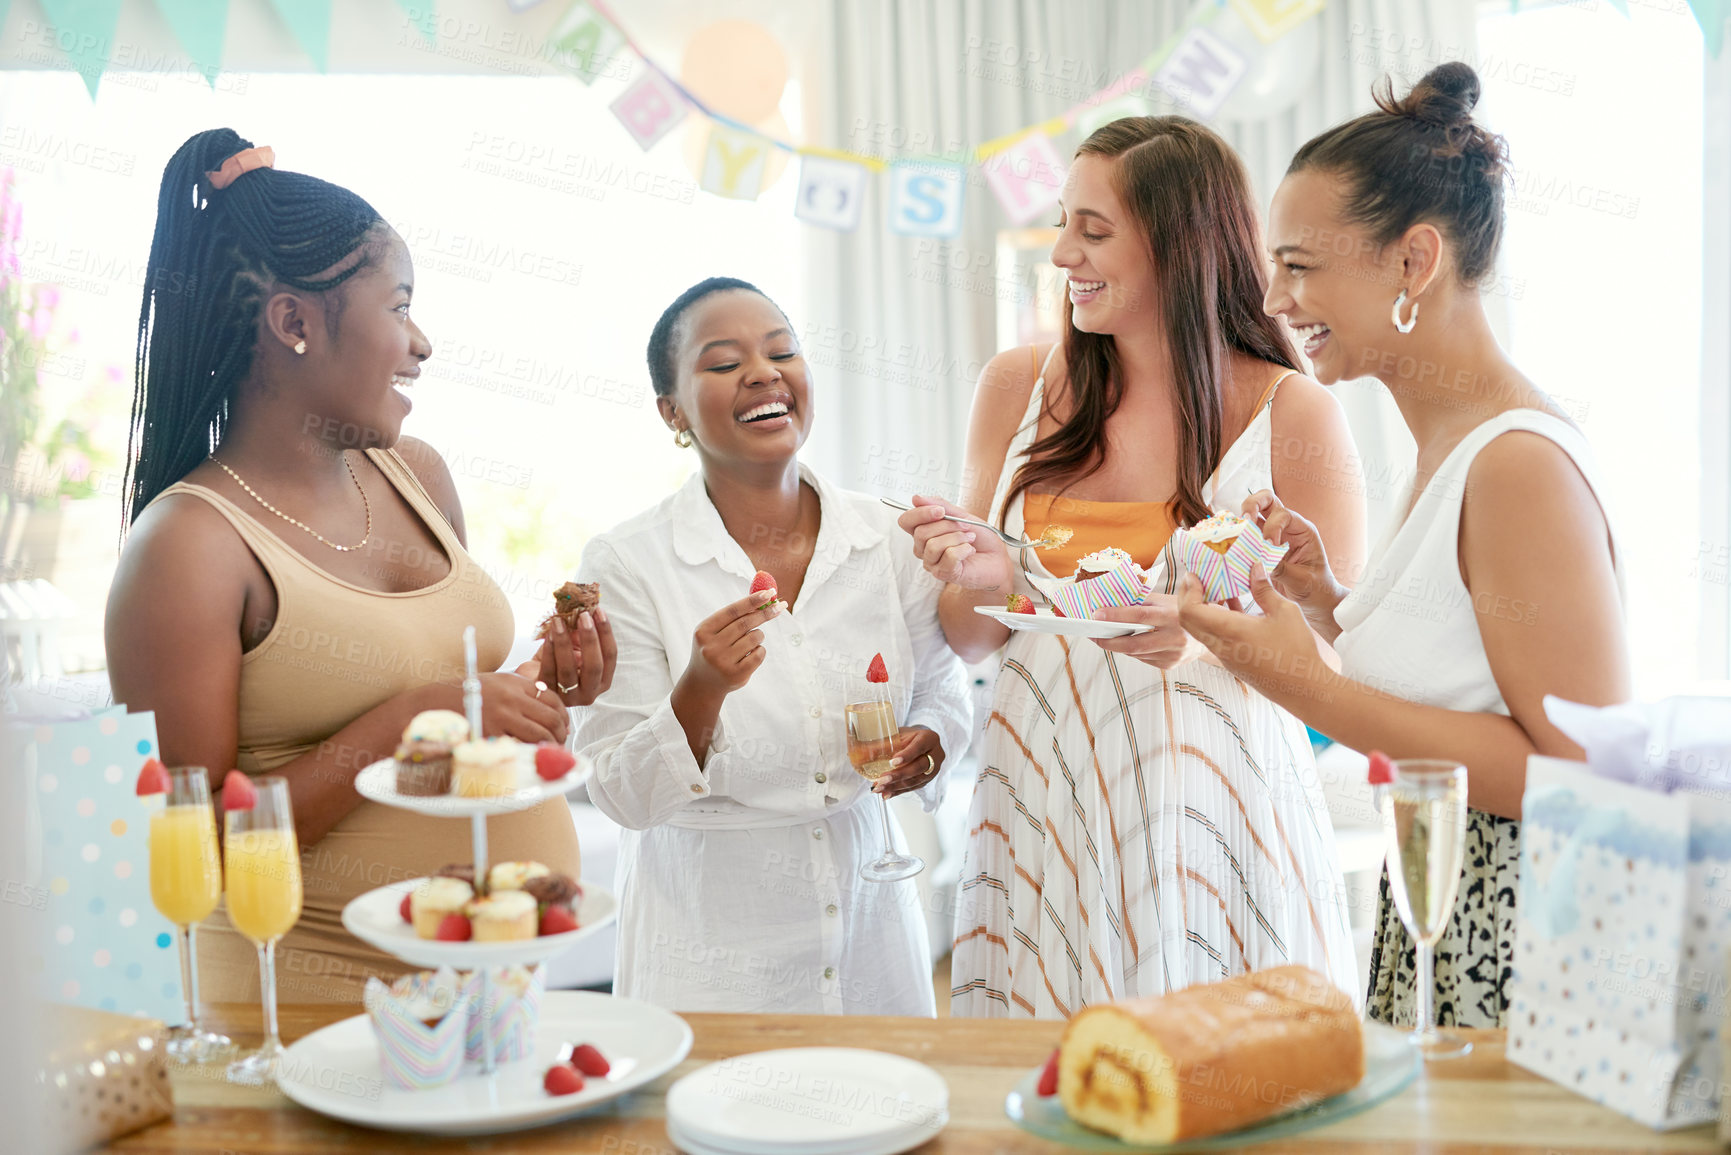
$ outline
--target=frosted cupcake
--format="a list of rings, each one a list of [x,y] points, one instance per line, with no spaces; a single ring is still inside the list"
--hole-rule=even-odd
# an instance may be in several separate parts
[[[435,877],[425,880],[410,893],[410,908],[411,922],[417,937],[426,940],[436,939],[440,923],[449,914],[462,913],[464,908],[475,896],[474,888],[467,882],[457,878]]]
[[[1147,592],[1143,571],[1127,551],[1109,546],[1080,558],[1072,581],[1057,586],[1049,595],[1057,614],[1074,618],[1089,618],[1100,609],[1112,606],[1128,606],[1140,604]]]
[[[405,729],[394,757],[396,768],[396,786],[398,793],[413,796],[432,796],[446,793],[450,787],[454,746],[469,739],[470,729],[464,716],[448,710],[432,710],[417,714]]]
[[[493,865],[487,874],[487,893],[526,890],[530,880],[551,874],[550,868],[538,862],[501,862]]]
[[[506,890],[471,900],[464,911],[471,921],[473,942],[529,940],[537,935],[539,907],[534,897],[522,890]]]
[[[388,987],[374,976],[368,979],[362,999],[378,1043],[382,1075],[391,1086],[407,1090],[425,1090],[451,1082],[461,1070],[472,1021],[471,998],[466,987],[448,967],[436,972],[405,975]]]
[[[1225,511],[1215,513],[1189,529],[1190,537],[1218,553],[1224,556],[1252,523],[1238,515]]]
[[[460,743],[453,750],[452,792],[460,796],[479,798],[498,798],[515,792],[520,786],[519,761],[519,743],[510,737],[494,737]]]

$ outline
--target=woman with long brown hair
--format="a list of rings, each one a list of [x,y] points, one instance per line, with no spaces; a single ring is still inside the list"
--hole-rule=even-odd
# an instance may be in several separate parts
[[[1170,534],[1267,487],[1307,514],[1350,575],[1363,551],[1363,494],[1350,435],[1335,400],[1302,374],[1285,328],[1261,309],[1266,280],[1247,174],[1223,139],[1185,117],[1142,117],[1111,122],[1084,141],[1064,185],[1054,262],[1068,274],[1067,327],[1060,345],[1009,350],[990,361],[975,392],[961,505],[924,497],[901,520],[926,568],[948,584],[940,604],[947,639],[969,661],[1007,645],[987,724],[959,905],[952,1008],[955,1014],[1066,1017],[1087,1004],[1160,992],[1289,961],[1312,965],[1349,991],[1358,986],[1333,834],[1303,725],[1219,666],[1178,625]],[[1152,591],[1141,605],[1099,615],[1145,625],[1147,632],[1097,643],[1009,629],[972,610],[1072,575],[1082,557],[1108,547],[1126,550],[1149,572]],[[1012,559],[995,536],[950,520],[961,513],[1037,538],[1049,524],[1075,530],[1066,547]]]

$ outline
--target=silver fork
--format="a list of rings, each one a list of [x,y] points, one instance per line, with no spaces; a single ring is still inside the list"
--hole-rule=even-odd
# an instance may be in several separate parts
[[[988,530],[998,536],[1009,549],[1023,550],[1038,548],[1040,542],[1012,536],[983,521],[962,516],[950,515],[947,519],[957,523],[980,527]],[[906,512],[914,507],[886,497],[879,498],[886,506]]]

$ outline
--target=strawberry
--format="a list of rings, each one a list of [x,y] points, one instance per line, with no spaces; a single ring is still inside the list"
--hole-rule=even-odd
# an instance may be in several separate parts
[[[574,754],[562,747],[551,743],[539,743],[535,751],[535,766],[537,774],[544,780],[553,781],[564,777],[576,765],[576,759]]]
[[[470,941],[472,934],[470,919],[459,913],[454,912],[444,916],[437,929],[435,937],[437,941]]]
[[[587,1043],[575,1046],[569,1063],[584,1075],[592,1077],[604,1077],[610,1072],[610,1064],[597,1048]]]
[[[868,667],[866,677],[868,682],[876,684],[887,683],[889,679],[886,666],[881,653],[875,655]]]
[[[399,912],[400,916],[405,923],[412,923],[411,900],[411,894],[405,894],[399,906]]]
[[[1021,614],[1032,614],[1036,612],[1034,603],[1029,595],[1021,594],[1012,594],[1008,596],[1006,608],[1010,612]]]
[[[758,570],[754,575],[750,588],[748,592],[753,594],[775,590],[778,586],[775,577],[766,571]]]
[[[248,777],[236,768],[228,772],[224,779],[221,794],[223,810],[228,811],[240,811],[251,810],[257,802],[256,791]]]
[[[578,929],[579,923],[570,908],[557,904],[549,904],[540,917],[537,935],[544,936],[563,933]]]
[[[1049,1097],[1057,1093],[1059,1079],[1058,1070],[1059,1052],[1055,1048],[1042,1070],[1037,1085],[1037,1094],[1043,1097]]]
[[[551,1095],[565,1095],[577,1093],[584,1088],[584,1076],[571,1066],[566,1064],[558,1064],[549,1068],[544,1076],[544,1089]]]
[[[1395,779],[1395,770],[1392,760],[1385,754],[1380,751],[1372,751],[1369,756],[1369,767],[1368,780],[1371,785],[1384,785],[1392,783]]]
[[[138,796],[169,793],[170,782],[165,765],[155,758],[148,758],[141,769],[137,782],[136,792]]]

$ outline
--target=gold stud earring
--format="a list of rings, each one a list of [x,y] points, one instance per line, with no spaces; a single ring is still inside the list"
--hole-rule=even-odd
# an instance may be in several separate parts
[[[679,447],[683,449],[690,448],[694,443],[694,438],[689,429],[680,429],[675,432],[674,443]]]
[[[292,350],[298,355],[305,355],[307,348],[306,341],[303,339],[297,341]]]

